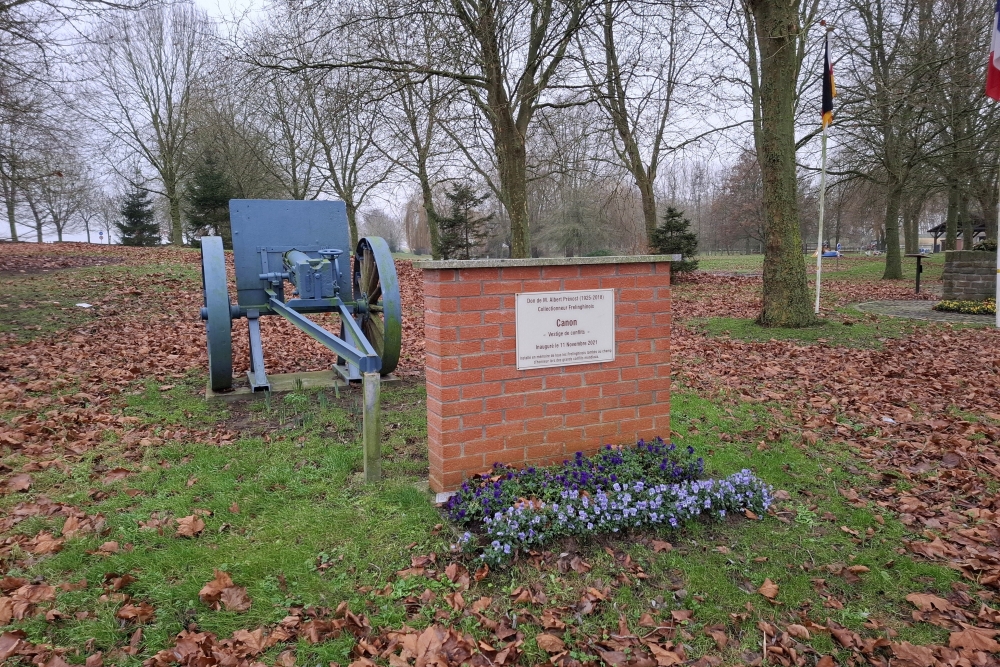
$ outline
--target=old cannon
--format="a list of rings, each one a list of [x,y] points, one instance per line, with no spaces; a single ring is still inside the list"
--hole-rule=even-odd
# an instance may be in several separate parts
[[[204,302],[200,316],[206,323],[210,387],[215,392],[233,387],[232,319],[248,318],[250,359],[249,382],[253,391],[269,390],[271,386],[266,375],[259,317],[278,314],[338,355],[335,367],[348,382],[389,374],[397,367],[401,343],[401,310],[399,286],[392,255],[385,241],[378,237],[361,237],[355,250],[353,268],[349,251],[350,235],[343,201],[231,200],[230,211],[237,294],[236,305],[230,302],[222,237],[201,237]],[[307,313],[339,313],[340,331],[334,334],[307,317]],[[286,281],[292,288],[286,295]]]

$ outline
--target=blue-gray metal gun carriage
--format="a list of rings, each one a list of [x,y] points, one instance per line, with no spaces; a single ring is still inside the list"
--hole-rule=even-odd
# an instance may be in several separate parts
[[[401,343],[401,310],[399,286],[393,258],[386,242],[378,237],[361,237],[355,250],[353,268],[348,250],[351,240],[343,201],[231,200],[230,211],[238,303],[230,303],[222,237],[201,237],[204,301],[200,316],[206,323],[210,386],[215,391],[231,389],[233,380],[231,320],[246,317],[249,323],[250,361],[249,382],[254,391],[271,389],[265,371],[259,318],[266,315],[280,315],[338,355],[337,368],[346,379],[359,379],[366,373],[390,374],[397,366]],[[331,333],[305,315],[328,312],[340,314],[340,334]],[[292,285],[286,300],[286,282]]]

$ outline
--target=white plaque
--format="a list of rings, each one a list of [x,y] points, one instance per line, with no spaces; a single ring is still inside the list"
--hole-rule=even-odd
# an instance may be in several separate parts
[[[615,321],[613,289],[520,293],[516,294],[516,346],[518,370],[606,362],[615,360]]]

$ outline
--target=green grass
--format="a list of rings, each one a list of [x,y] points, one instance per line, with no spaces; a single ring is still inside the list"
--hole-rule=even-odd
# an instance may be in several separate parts
[[[848,255],[837,260],[824,258],[822,280],[850,280],[855,281],[880,280],[885,270],[885,256]],[[704,271],[760,274],[763,269],[763,255],[713,255],[698,257],[699,269]],[[926,256],[922,261],[923,267],[922,280],[940,280],[944,265],[944,252]],[[903,281],[913,282],[915,278],[916,259],[903,257],[902,261]],[[815,259],[810,255],[805,257],[807,275],[811,281],[815,276]]]
[[[200,282],[199,267],[193,264],[170,264],[159,266],[107,266],[69,269],[40,273],[3,276],[4,287],[0,294],[0,340],[7,339],[7,344],[23,343],[36,338],[80,326],[101,315],[105,306],[129,308],[151,308],[157,306],[149,301],[149,296],[167,298],[180,287],[188,287],[194,279]],[[128,293],[140,286],[146,300],[137,302],[134,293]],[[87,303],[94,307],[89,308],[79,307],[76,303]],[[100,303],[106,299],[110,299],[109,303]]]
[[[763,618],[781,624],[795,622],[802,611],[821,623],[828,617],[858,631],[869,617],[897,630],[912,643],[942,642],[946,632],[929,625],[908,626],[912,607],[904,597],[914,590],[931,590],[944,594],[958,575],[942,566],[914,561],[896,551],[906,531],[892,516],[883,516],[884,525],[876,521],[877,509],[852,507],[837,491],[858,484],[858,475],[850,469],[858,462],[849,450],[835,451],[818,442],[824,457],[800,447],[794,435],[771,442],[761,435],[777,424],[774,407],[705,399],[682,390],[671,395],[676,442],[691,444],[706,454],[706,474],[719,477],[748,467],[777,488],[791,492],[790,511],[779,514],[786,522],[769,517],[760,522],[737,518],[722,524],[702,524],[677,532],[661,534],[675,546],[673,552],[656,554],[637,539],[594,539],[582,543],[585,559],[595,567],[584,579],[612,580],[621,570],[602,547],[627,551],[650,577],[639,585],[619,588],[613,594],[614,608],[596,617],[585,617],[579,630],[586,635],[614,626],[616,613],[624,613],[633,629],[641,614],[651,610],[649,600],[659,600],[662,609],[693,608],[696,626],[723,624],[736,645],[728,650],[734,660],[740,650],[759,651],[760,635],[755,622]],[[570,602],[580,586],[574,575],[561,578],[542,578],[553,606]],[[822,568],[837,563],[868,566],[870,570],[854,585]],[[539,576],[533,569],[523,566],[506,575],[509,586],[525,585]],[[812,579],[826,579],[826,590],[843,604],[843,609],[825,608]],[[772,605],[756,592],[767,577],[779,585],[778,605]],[[695,631],[696,654],[712,649],[712,640]],[[828,637],[819,636],[811,644],[822,653],[835,651]],[[746,611],[748,604],[753,610],[746,621],[735,623],[729,614]],[[860,532],[860,541],[840,529],[841,525]],[[722,442],[726,433],[734,442]]]
[[[894,626],[909,617],[909,605],[903,600],[908,593],[929,587],[941,591],[958,578],[948,569],[899,556],[896,550],[905,534],[905,528],[890,515],[882,515],[883,525],[874,518],[881,513],[874,507],[857,508],[849,503],[838,492],[862,484],[864,470],[858,470],[858,458],[847,448],[836,449],[821,442],[807,449],[794,431],[772,442],[765,434],[786,419],[776,406],[741,404],[726,410],[721,400],[709,400],[681,390],[672,396],[672,413],[685,416],[676,424],[676,439],[705,452],[707,474],[725,475],[747,466],[776,487],[791,492],[791,500],[783,504],[789,523],[767,519],[766,540],[761,539],[762,524],[741,521],[728,528],[704,527],[702,543],[688,550],[698,554],[697,564],[688,565],[688,577],[719,602],[708,611],[716,620],[732,606],[761,602],[761,597],[744,593],[737,582],[745,577],[757,588],[767,576],[782,588],[777,598],[790,610],[817,599],[810,577],[826,578],[829,589],[843,596],[844,610],[822,609],[816,617],[828,616],[856,629],[867,612]],[[836,562],[867,565],[871,569],[857,586],[829,574],[817,574],[817,568]],[[932,628],[914,628],[926,638],[942,636]],[[712,544],[727,545],[733,552],[727,555],[710,550]],[[839,529],[844,525],[862,534],[860,540]],[[754,557],[767,557],[766,563],[752,563]],[[722,443],[720,435],[727,434],[733,442]],[[720,580],[718,572],[727,572],[727,580]],[[685,554],[670,554],[681,559]],[[689,536],[680,543],[693,541]]]
[[[383,483],[366,486],[361,482],[360,399],[358,390],[299,392],[229,405],[205,402],[198,393],[202,378],[194,376],[165,393],[150,381],[122,400],[125,412],[160,431],[181,424],[197,430],[216,425],[246,434],[228,444],[166,442],[130,450],[127,437],[110,438],[66,475],[56,470],[37,474],[32,492],[106,516],[109,533],[68,539],[63,551],[9,575],[43,576],[50,583],[88,579],[86,590],[59,593],[56,607],[68,617],[54,624],[37,617],[20,623],[31,640],[78,648],[92,638],[97,651],[125,645],[134,629],[113,616],[121,603],[101,595],[104,575],[129,573],[137,579],[125,592],[156,607],[156,619],[145,627],[141,654],[120,659],[119,665],[137,665],[191,622],[224,638],[238,629],[277,623],[292,604],[334,606],[344,599],[380,627],[423,626],[440,614],[453,624],[484,638],[488,636],[473,620],[451,611],[442,598],[452,585],[422,577],[399,580],[393,573],[408,566],[412,555],[436,552],[445,560],[456,529],[431,530],[444,520],[420,485],[426,478],[425,411],[423,386],[415,383],[383,388]],[[469,602],[483,595],[495,597],[489,615],[495,619],[517,612],[508,595],[515,587],[541,584],[549,598],[548,607],[573,605],[587,587],[614,582],[625,570],[606,550],[628,553],[650,578],[616,586],[597,612],[570,624],[567,641],[616,629],[622,612],[634,630],[642,613],[667,614],[677,608],[694,609],[694,656],[710,649],[711,640],[696,629],[702,625],[724,623],[732,641],[731,660],[742,650],[759,650],[758,618],[790,623],[804,610],[821,623],[828,617],[859,631],[866,618],[876,618],[911,642],[942,641],[945,632],[930,625],[908,624],[911,607],[903,598],[912,590],[945,592],[958,575],[943,566],[916,562],[896,551],[906,531],[891,515],[877,523],[877,509],[852,507],[837,492],[864,479],[856,458],[846,449],[803,450],[794,431],[772,441],[764,435],[788,422],[775,405],[741,403],[725,397],[702,398],[680,387],[671,398],[676,442],[694,445],[706,458],[709,475],[725,475],[747,467],[791,497],[779,517],[755,521],[739,518],[659,535],[675,544],[672,553],[655,554],[645,543],[646,534],[568,541],[551,546],[554,553],[578,549],[594,569],[586,574],[539,571],[523,563],[494,572],[464,595]],[[246,586],[254,606],[244,614],[211,610],[198,600],[198,592],[217,568],[228,571],[237,585]],[[204,510],[206,530],[193,540],[139,528],[157,513],[180,517]],[[350,637],[322,644],[297,646],[300,665],[349,661]],[[822,569],[832,563],[863,564],[871,568],[855,585]],[[408,619],[402,599],[429,588],[439,597]],[[36,518],[18,525],[15,532],[60,531],[62,519]],[[532,638],[541,630],[521,615],[528,661],[545,660]],[[813,578],[823,578],[844,609],[826,608],[813,585]],[[104,487],[100,472],[120,465],[136,471],[126,479]],[[767,577],[779,585],[778,606],[773,606],[755,591]],[[106,540],[118,541],[123,551],[106,557],[93,553]],[[817,637],[812,645],[822,652],[834,651],[828,637]],[[745,621],[734,621],[728,614],[745,611],[748,603],[753,610]],[[388,597],[374,594],[389,582],[394,590]],[[841,525],[860,532],[860,541],[840,529]],[[282,647],[276,647],[263,658],[268,665]],[[4,461],[13,466],[21,462],[13,454]],[[85,611],[92,616],[78,621],[73,614]]]
[[[0,336],[9,335],[15,342],[24,342],[43,335],[81,325],[94,317],[95,310],[75,306],[80,302],[93,302],[100,294],[100,268],[94,268],[4,277],[4,288],[0,293]]]
[[[291,604],[324,606],[351,599],[359,610],[366,596],[357,590],[366,585],[383,585],[387,576],[410,563],[408,545],[415,542],[425,549],[440,548],[440,540],[429,535],[439,516],[417,484],[426,474],[426,467],[412,464],[412,437],[426,430],[421,388],[412,386],[382,390],[387,414],[383,461],[386,481],[366,488],[358,475],[362,468],[356,390],[342,390],[342,400],[321,392],[301,392],[227,410],[197,397],[195,382],[162,393],[152,384],[129,399],[126,411],[153,425],[184,422],[193,428],[223,419],[238,420],[249,430],[261,433],[224,446],[170,443],[146,450],[141,460],[132,462],[111,446],[88,462],[106,469],[120,465],[139,471],[106,489],[82,470],[70,479],[59,475],[36,477],[35,489],[57,500],[83,504],[89,485],[108,491],[108,498],[85,507],[88,513],[108,516],[109,534],[70,539],[63,551],[33,567],[30,574],[52,581],[88,580],[87,590],[60,594],[57,607],[67,615],[86,610],[95,617],[54,626],[37,617],[23,625],[35,641],[51,641],[64,646],[81,646],[92,637],[103,651],[126,642],[134,628],[123,627],[114,616],[119,604],[97,600],[105,573],[130,573],[138,580],[125,591],[137,601],[149,601],[157,610],[157,617],[144,631],[144,644],[155,649],[168,646],[173,635],[190,622],[224,637],[241,628],[280,621]],[[198,601],[198,590],[211,579],[214,568],[227,570],[238,585],[246,586],[254,605],[246,614],[212,611]],[[155,515],[186,516],[197,510],[205,512],[206,530],[196,539],[175,538],[173,527],[161,535],[138,525]],[[317,659],[345,661],[350,645],[317,649]],[[115,539],[124,551],[110,556],[91,555],[101,543]],[[63,521],[35,520],[56,531]],[[17,531],[43,527],[22,524]],[[326,570],[317,566],[326,561],[334,564]]]
[[[752,342],[765,342],[773,339],[795,341],[805,344],[824,343],[834,347],[857,348],[881,348],[886,340],[904,337],[930,324],[922,321],[879,316],[850,308],[837,309],[834,316],[814,326],[799,328],[763,327],[751,320],[725,317],[691,319],[687,325],[711,336],[723,337]]]

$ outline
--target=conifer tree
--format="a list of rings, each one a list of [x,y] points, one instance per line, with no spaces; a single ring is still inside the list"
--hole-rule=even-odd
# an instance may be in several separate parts
[[[121,236],[122,244],[128,246],[155,246],[161,243],[159,226],[156,222],[152,202],[147,191],[134,185],[131,190],[126,194],[120,209],[121,220],[114,222]]]
[[[487,225],[494,217],[494,213],[484,216],[479,215],[475,209],[488,199],[488,195],[477,196],[474,189],[469,184],[459,183],[449,192],[444,193],[451,203],[451,212],[448,217],[438,217],[440,255],[442,259],[472,259],[477,248],[483,244],[488,234]]]
[[[689,230],[690,220],[684,217],[682,212],[669,206],[662,219],[661,223],[654,231],[651,238],[651,244],[654,251],[660,254],[682,254],[682,261],[672,262],[671,267],[671,273],[677,273],[695,271],[699,262],[694,258],[697,253],[697,236]]]
[[[229,201],[233,196],[233,188],[226,175],[219,167],[213,155],[208,152],[195,168],[191,179],[187,184],[185,195],[187,206],[187,217],[186,226],[188,235],[193,238],[209,234],[222,236],[224,247],[232,248],[231,229],[229,215]]]

